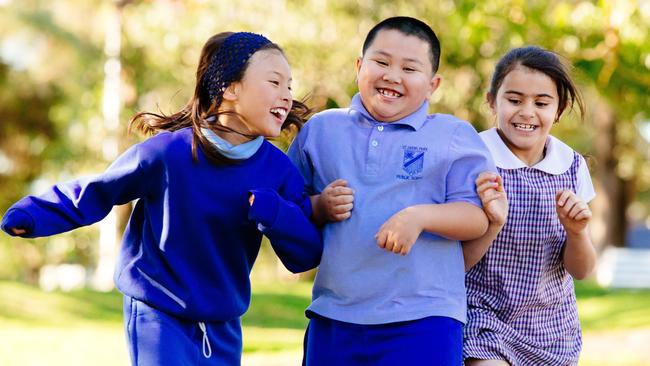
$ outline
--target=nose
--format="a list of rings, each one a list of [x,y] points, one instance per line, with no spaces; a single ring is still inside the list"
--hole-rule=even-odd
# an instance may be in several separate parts
[[[522,104],[520,109],[519,110],[519,114],[522,118],[526,118],[530,119],[534,117],[535,116],[534,109],[534,103],[532,102],[527,102]]]
[[[285,93],[283,93],[282,98],[283,101],[293,101],[292,92],[290,88],[286,88],[285,91]]]
[[[388,68],[384,73],[382,79],[383,80],[391,83],[395,83],[397,84],[401,83],[401,76],[399,71],[394,69],[395,68]]]

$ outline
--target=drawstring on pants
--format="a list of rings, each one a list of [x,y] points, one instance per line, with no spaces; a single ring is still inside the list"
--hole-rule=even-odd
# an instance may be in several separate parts
[[[198,325],[202,332],[203,332],[202,345],[203,356],[206,358],[210,358],[212,353],[211,347],[209,341],[208,335],[207,334],[207,330],[206,326],[204,322],[199,322]]]

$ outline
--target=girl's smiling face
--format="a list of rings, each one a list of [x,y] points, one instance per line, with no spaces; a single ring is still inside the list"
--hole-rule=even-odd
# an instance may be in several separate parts
[[[220,122],[225,125],[245,134],[269,137],[276,137],[280,134],[281,128],[292,106],[291,77],[291,69],[285,56],[279,51],[271,49],[269,50],[261,50],[252,55],[241,81],[231,83],[224,93],[222,109],[236,112],[237,116],[225,114],[220,115]],[[229,136],[225,138],[233,143],[243,142],[247,139],[240,136]]]
[[[558,104],[559,100],[556,83],[547,75],[539,71],[524,66],[518,65],[506,75],[494,98],[488,98],[490,107],[497,118],[498,129],[501,137],[513,153],[527,165],[532,166],[543,159],[545,144],[551,128],[558,117]]]

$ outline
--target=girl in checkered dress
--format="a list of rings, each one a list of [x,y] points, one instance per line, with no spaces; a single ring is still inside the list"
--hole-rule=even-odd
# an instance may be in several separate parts
[[[468,272],[466,278],[468,297],[468,320],[464,332],[464,359],[467,366],[504,365],[576,365],[581,348],[581,334],[572,279],[583,279],[594,269],[596,254],[588,234],[587,225],[592,215],[587,204],[595,195],[587,167],[583,157],[549,134],[552,125],[558,122],[565,109],[577,104],[582,115],[584,108],[580,95],[557,55],[538,47],[524,47],[511,50],[497,64],[486,99],[497,120],[497,127],[480,134],[497,164],[498,173],[483,173],[477,180],[477,187],[491,223],[485,237],[463,244]]]

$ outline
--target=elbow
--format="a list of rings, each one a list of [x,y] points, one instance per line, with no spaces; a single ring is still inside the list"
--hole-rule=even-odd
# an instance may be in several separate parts
[[[476,215],[469,216],[467,220],[467,224],[466,229],[462,231],[462,233],[457,240],[464,241],[474,240],[479,238],[486,234],[489,226],[489,222],[487,217],[483,211],[479,209]]]
[[[595,264],[591,264],[588,266],[586,266],[582,268],[575,268],[571,270],[567,269],[567,270],[575,280],[584,280],[588,278],[593,272],[595,267]]]
[[[315,260],[308,262],[307,261],[298,263],[283,263],[284,265],[291,273],[296,274],[302,273],[313,269],[317,267],[320,263],[320,258],[319,256],[318,260]]]

